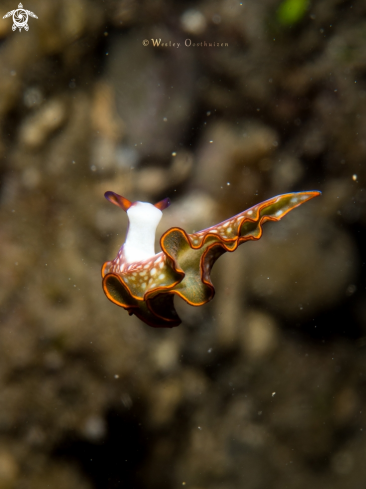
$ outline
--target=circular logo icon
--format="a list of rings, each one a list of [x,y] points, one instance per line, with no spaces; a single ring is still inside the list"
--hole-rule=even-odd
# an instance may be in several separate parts
[[[13,16],[13,23],[14,21],[12,28],[13,32],[16,28],[28,30],[29,26],[27,25],[28,21],[28,14],[26,10],[22,9],[18,9],[14,11]]]

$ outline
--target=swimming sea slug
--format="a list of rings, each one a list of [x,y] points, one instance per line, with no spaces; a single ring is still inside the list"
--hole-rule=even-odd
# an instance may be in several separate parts
[[[155,205],[138,201],[133,203],[118,194],[108,191],[104,197],[127,212],[129,223],[126,239],[114,260],[105,262],[102,268],[103,289],[108,299],[127,310],[130,315],[134,314],[141,320],[153,327],[177,327],[181,321],[175,310],[173,301],[175,294],[193,306],[201,306],[213,298],[215,290],[210,278],[210,272],[215,262],[223,253],[235,251],[240,244],[250,240],[258,240],[262,235],[262,225],[267,221],[278,221],[294,208],[319,195],[318,191],[290,193],[274,197],[250,208],[216,225],[196,233],[188,234],[182,229],[178,227],[171,228],[164,233],[160,241],[162,251],[156,254],[154,247],[156,228],[161,219],[163,210],[170,205],[170,199],[165,199]]]

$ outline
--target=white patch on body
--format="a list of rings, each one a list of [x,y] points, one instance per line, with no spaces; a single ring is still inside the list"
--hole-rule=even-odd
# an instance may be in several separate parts
[[[155,256],[155,235],[157,226],[161,220],[162,214],[160,210],[150,203],[136,202],[126,211],[129,219],[129,226],[125,242],[123,246],[123,253],[127,264],[146,260]],[[144,268],[149,268],[145,266]]]

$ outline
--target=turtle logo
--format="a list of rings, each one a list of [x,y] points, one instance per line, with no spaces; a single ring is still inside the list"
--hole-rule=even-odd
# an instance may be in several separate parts
[[[4,19],[9,17],[12,16],[13,18],[13,23],[12,30],[15,31],[18,27],[20,32],[23,27],[27,32],[29,30],[28,21],[28,16],[34,17],[34,18],[38,19],[38,17],[32,12],[28,10],[23,9],[23,6],[20,2],[17,9],[9,12],[5,15],[3,17]]]

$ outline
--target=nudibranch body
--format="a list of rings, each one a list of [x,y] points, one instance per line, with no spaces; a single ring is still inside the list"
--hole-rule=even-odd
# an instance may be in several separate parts
[[[104,263],[102,270],[104,292],[111,301],[127,310],[130,315],[134,314],[151,327],[177,327],[181,321],[175,310],[173,302],[174,295],[178,295],[192,306],[201,306],[213,298],[215,291],[210,278],[211,269],[216,260],[227,251],[232,252],[245,241],[261,239],[262,231],[262,224],[268,221],[278,221],[294,208],[319,195],[319,191],[309,191],[281,195],[263,202],[221,223],[196,233],[188,234],[182,229],[178,227],[171,228],[162,235],[160,242],[162,252],[155,254],[154,246],[156,229],[162,217],[162,212],[170,203],[168,198],[154,205],[141,202],[132,203],[123,197],[111,192],[106,192],[105,196],[108,200],[122,208],[128,213],[129,223],[126,239],[114,260]]]

